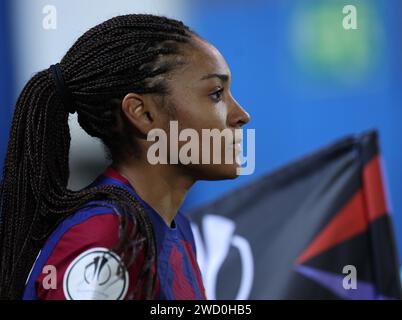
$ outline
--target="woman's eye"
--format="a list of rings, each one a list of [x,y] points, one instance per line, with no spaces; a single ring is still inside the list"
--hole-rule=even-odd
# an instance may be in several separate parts
[[[220,89],[208,95],[216,102],[217,102],[221,100],[223,91],[223,88]]]

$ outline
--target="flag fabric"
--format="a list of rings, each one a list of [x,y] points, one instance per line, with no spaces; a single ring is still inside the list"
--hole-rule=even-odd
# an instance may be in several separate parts
[[[196,210],[189,215],[197,247],[197,257],[201,270],[207,295],[211,299],[400,299],[401,291],[399,273],[399,262],[383,183],[377,132],[371,131],[359,135],[347,137],[304,158],[263,177],[251,184],[234,191],[213,203]]]

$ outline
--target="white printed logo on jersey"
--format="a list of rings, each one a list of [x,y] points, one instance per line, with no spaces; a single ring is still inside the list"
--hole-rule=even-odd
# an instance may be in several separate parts
[[[128,273],[120,258],[117,254],[106,248],[99,247],[90,249],[82,253],[71,262],[64,275],[63,282],[63,288],[66,299],[71,300],[123,300],[128,290]]]

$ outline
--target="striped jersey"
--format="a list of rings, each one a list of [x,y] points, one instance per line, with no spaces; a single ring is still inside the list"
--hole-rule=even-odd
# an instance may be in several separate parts
[[[128,294],[136,285],[140,267],[143,261],[143,254],[138,256],[133,264],[126,269],[119,257],[112,249],[117,244],[119,233],[119,216],[112,208],[105,206],[83,208],[62,221],[49,237],[39,253],[28,277],[22,299],[32,300],[65,299],[73,300],[94,299],[122,300],[128,298]],[[179,209],[170,227],[155,210],[139,197],[127,179],[121,175],[111,166],[89,186],[112,185],[121,187],[132,193],[144,207],[151,220],[156,240],[157,267],[156,274],[156,300],[182,300],[187,299],[198,300],[206,299],[205,292],[200,271],[196,259],[196,249],[194,239],[189,221]]]

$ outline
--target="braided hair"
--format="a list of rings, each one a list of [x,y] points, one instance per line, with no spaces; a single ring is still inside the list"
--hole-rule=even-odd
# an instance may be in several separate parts
[[[79,191],[68,190],[70,135],[68,121],[69,113],[77,112],[79,124],[89,135],[101,139],[114,160],[122,159],[133,146],[127,134],[128,127],[121,110],[121,101],[128,92],[166,96],[170,92],[165,79],[166,74],[177,68],[179,57],[183,55],[182,44],[189,43],[195,33],[179,21],[160,16],[136,14],[115,17],[96,26],[84,33],[69,50],[58,65],[71,99],[63,100],[57,89],[51,68],[39,72],[32,77],[23,89],[16,103],[0,188],[0,299],[18,299],[22,297],[26,279],[38,253],[49,235],[62,220],[89,204],[101,201],[120,213],[120,223],[119,242],[114,249],[121,255],[125,264],[130,265],[137,256],[140,249],[144,250],[144,261],[136,289],[142,291],[141,299],[153,299],[155,292],[155,274],[152,270],[156,263],[156,245],[151,221],[141,205],[130,192],[116,186],[90,186]],[[128,229],[127,215],[134,226]],[[130,297],[138,297],[138,292],[133,292]]]

